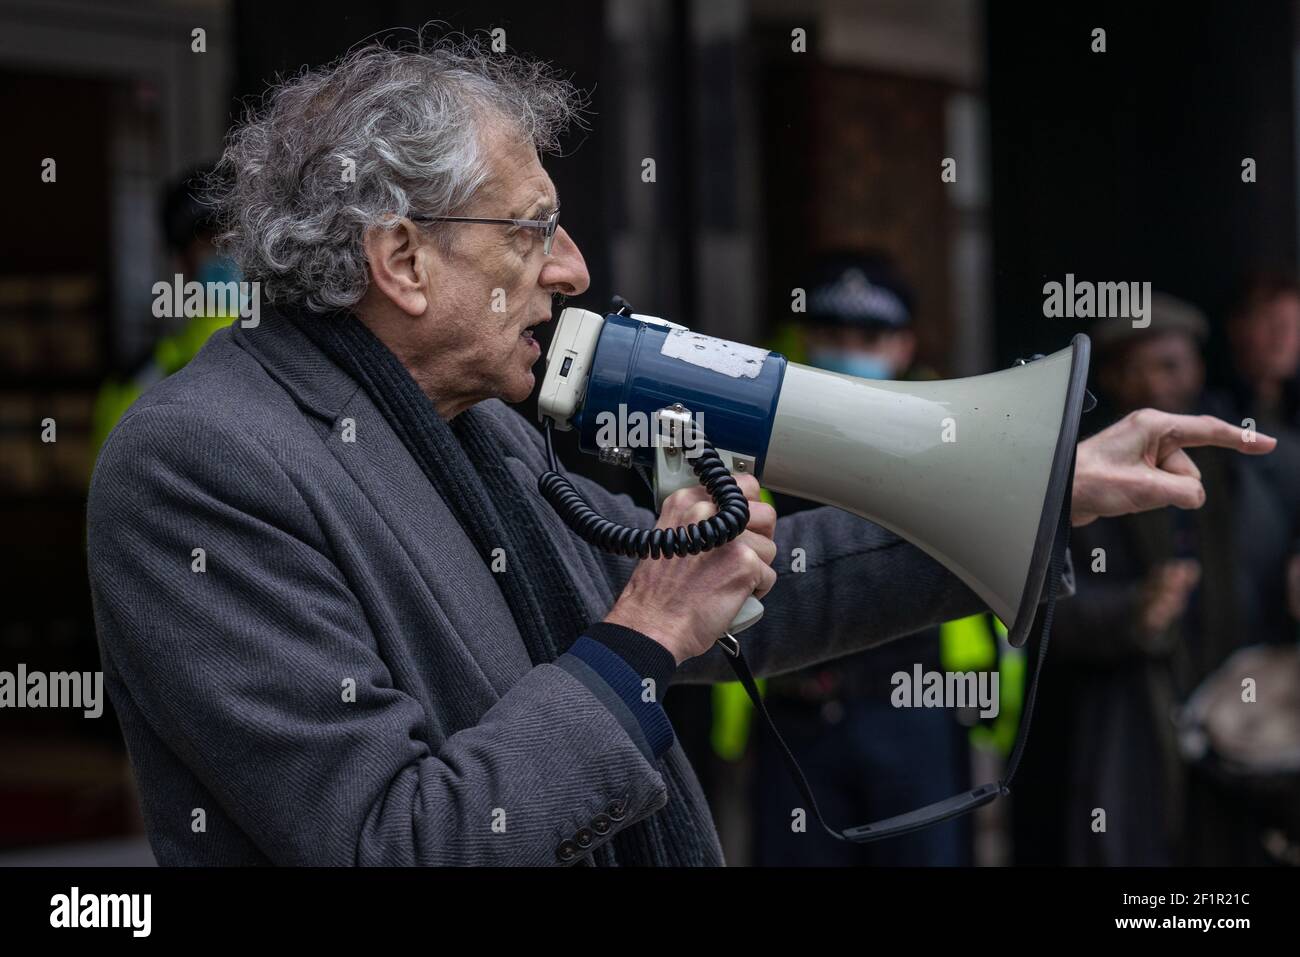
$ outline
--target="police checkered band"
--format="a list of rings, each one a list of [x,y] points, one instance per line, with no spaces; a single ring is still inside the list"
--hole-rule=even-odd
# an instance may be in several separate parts
[[[906,325],[911,320],[907,307],[895,293],[885,287],[871,283],[861,269],[852,268],[845,271],[835,282],[816,287],[809,296],[809,311],[811,315],[833,317],[842,321],[857,321],[898,326]]]

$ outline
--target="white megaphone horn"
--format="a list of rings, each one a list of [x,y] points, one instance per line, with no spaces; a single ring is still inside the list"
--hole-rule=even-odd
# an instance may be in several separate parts
[[[549,350],[538,415],[559,430],[576,429],[581,450],[652,476],[657,503],[682,486],[700,481],[689,447],[691,436],[701,431],[729,471],[752,474],[771,489],[844,509],[879,524],[918,546],[966,583],[1006,625],[1012,645],[1024,644],[1043,590],[1053,542],[1069,488],[1089,360],[1089,340],[1078,334],[1064,350],[990,374],[952,380],[907,382],[859,379],[790,362],[780,354],[695,333],[681,326],[625,309],[605,315],[569,307],[562,312]],[[578,534],[610,550],[643,555],[667,551],[665,539],[603,523],[553,471],[542,482],[543,491]],[[733,624],[732,635],[760,618],[762,605],[751,596]],[[629,441],[634,430],[608,427],[629,422],[650,424]],[[722,513],[707,535],[728,524]],[[728,500],[714,496],[724,514]]]

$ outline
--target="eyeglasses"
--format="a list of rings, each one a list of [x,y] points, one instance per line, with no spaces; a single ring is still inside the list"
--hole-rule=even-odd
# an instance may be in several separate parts
[[[554,238],[558,228],[558,218],[560,210],[558,206],[544,219],[533,220],[527,219],[467,217],[455,216],[432,216],[420,214],[412,215],[408,218],[418,222],[448,222],[513,226],[541,230],[543,234],[543,255],[550,255]]]

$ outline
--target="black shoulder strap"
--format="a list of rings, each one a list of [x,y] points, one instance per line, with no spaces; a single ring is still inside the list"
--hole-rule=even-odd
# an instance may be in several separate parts
[[[826,824],[808,782],[791,750],[774,725],[743,654],[728,655],[734,671],[780,747],[795,784],[820,824],[833,838],[858,843],[867,843],[916,831],[940,822],[963,815],[1008,793],[1022,756],[1027,739],[1053,618],[1059,583],[1063,573],[1070,528],[1070,495],[1067,489],[1053,547],[1047,579],[1047,595],[1037,660],[1027,691],[1016,739],[1007,763],[1005,776],[998,782],[981,785],[962,793],[896,816],[839,831]]]

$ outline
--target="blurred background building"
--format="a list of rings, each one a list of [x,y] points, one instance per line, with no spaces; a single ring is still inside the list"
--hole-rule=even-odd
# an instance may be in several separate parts
[[[592,94],[590,129],[570,135],[565,155],[547,162],[564,200],[565,225],[584,251],[592,278],[591,309],[618,292],[640,311],[670,317],[709,334],[800,352],[793,291],[828,249],[883,250],[915,293],[916,363],[947,377],[990,371],[1028,354],[1058,349],[1087,322],[1043,318],[1043,284],[1050,280],[1146,281],[1199,307],[1209,319],[1204,361],[1210,385],[1232,385],[1227,319],[1234,288],[1247,271],[1297,272],[1299,17],[1294,2],[1188,3],[1175,8],[1072,0],[1030,6],[963,0],[590,0],[545,4],[504,0],[461,6],[409,1],[270,3],[247,0],[0,0],[0,101],[8,135],[0,155],[6,224],[0,244],[0,669],[92,670],[98,667],[84,563],[84,490],[93,461],[96,403],[106,382],[133,375],[176,328],[151,314],[151,286],[176,270],[159,207],[169,183],[219,155],[225,131],[274,76],[325,62],[377,32],[440,20],[456,31],[504,29],[510,47],[556,62]],[[0,863],[152,860],[142,839],[129,771],[110,707],[97,721],[69,711],[0,711]],[[716,697],[709,689],[675,689],[667,703],[713,802],[730,862],[752,860],[753,755],[743,736],[719,748]],[[1004,801],[979,818],[973,857],[981,863],[1010,863],[1015,853]],[[625,473],[604,469],[561,447],[567,461],[615,487],[642,494]],[[1046,754],[1065,746],[1066,730],[1047,728],[1030,746]],[[40,441],[43,419],[57,421],[57,443]]]

